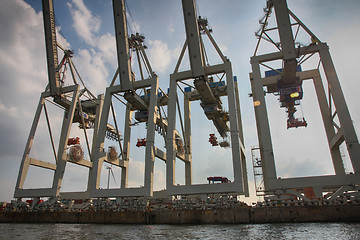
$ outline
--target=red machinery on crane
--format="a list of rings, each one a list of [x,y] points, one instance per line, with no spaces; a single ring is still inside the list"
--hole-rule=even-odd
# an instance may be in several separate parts
[[[207,180],[209,181],[209,185],[211,183],[219,182],[224,183],[228,183],[232,182],[226,177],[223,177],[216,176],[212,177],[208,177]]]
[[[210,142],[212,146],[218,146],[219,144],[218,145],[217,136],[216,138],[215,134],[209,134],[209,142]]]

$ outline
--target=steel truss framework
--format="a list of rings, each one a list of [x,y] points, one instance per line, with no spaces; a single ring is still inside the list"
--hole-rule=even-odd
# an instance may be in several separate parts
[[[97,116],[99,116],[102,108],[103,95],[99,95],[97,98],[86,88],[71,59],[73,52],[70,50],[66,50],[57,43],[56,38],[53,4],[51,0],[49,1],[43,0],[43,10],[49,79],[49,83],[45,90],[41,95],[29,135],[20,167],[14,195],[15,198],[21,198],[25,197],[38,199],[41,197],[49,197],[55,200],[60,197],[63,199],[84,198],[89,198],[89,191],[81,192],[61,192],[61,187],[67,161],[88,168],[92,168],[92,162],[83,158],[83,154],[80,154],[81,158],[75,159],[70,156],[68,149],[68,141],[71,128],[74,123],[78,123],[84,132],[88,152],[90,157],[91,147],[89,143],[87,129],[93,128],[93,142],[97,136],[97,130],[99,122]],[[54,154],[55,163],[31,158],[30,154],[34,139],[42,112],[44,112],[46,118],[47,128],[50,136],[52,149]],[[48,188],[43,188],[23,189],[24,185],[30,165],[54,171],[52,187]],[[45,102],[47,101],[54,104],[64,111],[64,114],[59,143],[56,149],[50,123],[50,119]],[[63,87],[66,73],[69,67],[73,82],[69,86]],[[59,65],[58,63],[58,47],[65,53]],[[78,83],[77,79],[79,78],[84,88]],[[37,203],[37,201],[33,201],[33,205]]]
[[[231,63],[223,54],[210,33],[206,19],[197,18],[195,3],[193,0],[183,0],[182,3],[187,37],[176,66],[174,73],[170,75],[169,101],[168,108],[168,119],[169,123],[167,135],[167,161],[166,188],[168,195],[204,194],[211,193],[232,193],[248,195],[248,187],[244,145],[243,144],[243,139],[239,99],[237,83],[233,78]],[[219,132],[224,137],[229,130],[231,137],[232,160],[234,175],[234,182],[230,183],[221,183],[213,185],[205,184],[192,184],[192,153],[191,130],[191,101],[200,101],[204,111],[207,105],[216,105],[220,113],[222,108],[219,102],[219,96],[226,96],[228,100],[230,129],[224,131],[225,125],[215,116],[207,116],[209,120],[213,121]],[[185,164],[185,185],[175,185],[176,140],[176,134],[175,129],[177,112],[179,112],[179,116],[185,143],[185,158],[181,159]],[[205,64],[205,51],[201,33],[205,34],[209,39],[220,57],[223,63],[211,66]],[[186,50],[188,49],[190,61],[191,69],[186,71],[179,72],[179,68]],[[210,82],[209,77],[218,74],[222,74],[226,76],[226,83],[220,81],[213,84],[217,85],[214,90],[210,86]],[[182,118],[178,96],[179,89],[184,93],[184,121]],[[180,82],[190,87],[191,91],[185,92],[179,85]],[[221,86],[226,89],[225,93],[220,94],[219,88],[220,83],[227,86]],[[193,86],[184,81],[194,79]]]
[[[106,90],[102,114],[99,126],[99,132],[94,150],[92,155],[93,167],[90,173],[90,185],[91,197],[100,198],[98,197],[153,196],[154,162],[156,157],[166,162],[166,154],[161,150],[155,146],[155,138],[156,128],[164,137],[167,129],[167,122],[160,109],[168,103],[168,96],[159,87],[159,83],[158,76],[153,72],[149,61],[145,52],[145,46],[143,45],[144,37],[139,34],[128,36],[124,0],[114,0],[113,3],[116,38],[118,63],[118,69],[111,84]],[[145,164],[144,183],[142,187],[128,187],[128,171],[130,155],[130,142],[132,122],[132,118],[134,111],[136,121],[146,123],[146,141],[144,138],[145,154]],[[114,119],[113,120],[118,133],[117,121],[112,99],[117,99],[126,105],[125,121],[123,141],[123,146],[119,140],[120,154],[115,157],[111,157],[109,152],[105,151],[104,146],[106,127],[111,110]],[[122,168],[120,188],[100,189],[100,176],[102,167],[104,162],[117,166]],[[130,51],[136,52],[141,79],[136,81],[134,74],[131,69],[131,62]],[[149,78],[144,78],[144,69],[148,71]],[[116,83],[117,75],[120,79],[120,83]],[[141,90],[144,95],[141,97]]]
[[[285,0],[276,0],[272,1],[268,1],[268,6],[265,10],[266,14],[265,21],[262,22],[263,27],[259,35],[259,41],[254,55],[251,59],[252,72],[250,76],[258,134],[261,159],[261,163],[264,185],[264,193],[274,199],[288,198],[289,193],[305,200],[310,200],[302,194],[305,188],[312,187],[317,198],[323,199],[323,192],[333,192],[333,195],[328,195],[329,200],[334,199],[341,194],[347,191],[355,191],[359,190],[360,178],[360,147],[356,134],[332,60],[329,51],[327,44],[320,41],[287,7]],[[284,40],[284,34],[292,34],[290,25],[298,25],[298,28],[302,27],[314,42],[308,46],[300,47],[296,49],[297,53],[298,65],[306,60],[315,54],[319,54],[320,60],[324,70],[329,90],[329,98],[327,98],[322,79],[318,68],[301,72],[297,72],[296,76],[301,82],[307,80],[312,80],[313,82],[325,130],[335,172],[335,175],[278,179],[277,177],[265,98],[263,88],[266,87],[269,92],[276,92],[279,81],[283,75],[262,78],[260,70],[260,65],[267,67],[270,62],[278,60],[286,61],[289,54],[291,49],[295,50],[294,41],[290,39]],[[266,40],[274,44],[280,50],[277,52],[256,56],[256,52],[260,41],[266,33],[267,20],[274,5],[275,8],[278,27],[270,30],[278,29],[281,41],[281,44],[277,44],[266,34]],[[348,150],[354,172],[353,174],[346,174],[344,168],[339,147],[345,141]],[[295,24],[290,24],[290,19],[289,15],[295,20]],[[341,124],[337,125],[334,121],[336,116]]]

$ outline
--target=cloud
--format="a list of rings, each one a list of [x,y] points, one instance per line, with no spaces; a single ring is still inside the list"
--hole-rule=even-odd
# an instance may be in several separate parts
[[[145,163],[140,161],[136,161],[131,158],[130,157],[129,168],[129,175],[128,179],[129,187],[139,187],[144,185],[144,183]],[[164,171],[154,168],[154,172],[153,177],[154,186],[153,187],[154,191],[157,191],[165,188],[165,181],[166,183],[165,175]],[[158,161],[158,158],[157,160],[154,161]]]
[[[0,115],[4,116],[8,116],[13,118],[17,116],[18,110],[18,108],[13,106],[9,107],[7,107],[1,102],[1,98],[0,101]]]
[[[42,16],[42,13],[37,13],[27,4],[20,0],[14,1],[7,0],[2,2],[2,6],[0,9],[0,21],[3,23],[0,27],[0,70],[1,74],[0,79],[1,84],[0,93],[0,113],[2,117],[0,119],[0,158],[1,162],[0,173],[0,181],[9,183],[0,185],[1,198],[0,201],[7,201],[11,199],[15,186],[17,174],[26,141],[39,97],[41,92],[45,89],[47,80],[46,61]]]
[[[0,11],[0,21],[6,24],[1,24],[0,45],[0,70],[1,74],[0,103],[0,114],[5,117],[0,118],[0,157],[2,165],[0,169],[1,182],[10,182],[6,188],[0,185],[1,197],[0,201],[8,201],[12,196],[21,159],[41,92],[45,89],[48,82],[42,13],[36,13],[32,7],[22,1],[11,1],[5,0]],[[108,34],[99,37],[99,42],[103,43],[98,50],[91,49],[87,50],[81,49],[75,55],[73,60],[83,78],[90,89],[96,89],[96,93],[103,93],[107,84],[106,79],[109,70],[105,63],[112,62],[116,55],[111,53],[109,44],[114,41],[113,36]],[[31,156],[49,162],[53,157],[45,120],[44,114],[42,113],[31,152]],[[58,138],[62,121],[63,111],[56,110],[51,104],[47,104],[56,147],[58,142]],[[37,181],[39,171],[32,167],[24,186],[34,186],[41,181]],[[57,39],[64,48],[71,48],[70,42],[61,35],[61,28],[57,26]],[[79,1],[74,1],[82,12],[87,13]],[[70,134],[79,135],[79,130],[74,126]],[[73,167],[67,167],[67,174],[75,174]],[[69,71],[66,76],[71,79]],[[92,28],[93,33],[97,28]],[[62,55],[61,50],[58,57]],[[93,35],[89,36],[94,39]]]
[[[95,37],[94,34],[96,34],[99,30],[101,25],[101,21],[99,17],[97,16],[93,16],[91,11],[86,7],[83,1],[84,0],[72,0],[72,3],[67,3],[68,6],[72,14],[73,22],[73,26],[75,29],[79,37],[83,39],[86,43],[92,46],[95,46],[97,42]]]
[[[126,12],[127,22],[127,24],[130,30],[130,32],[135,34],[136,33],[140,33],[141,29],[140,31],[140,25],[137,21],[136,22],[133,18],[131,14],[128,13],[130,12]],[[130,34],[129,32],[128,34]]]
[[[168,47],[167,43],[164,42],[160,40],[149,40],[149,47],[148,51],[147,51],[154,71],[161,73],[162,73],[166,72],[171,62],[172,58],[172,52]]]
[[[107,85],[107,81],[106,80],[108,76],[109,71],[104,60],[102,53],[93,49],[87,50],[89,49],[80,49],[74,57],[73,61],[75,65],[79,71],[86,85],[93,93],[98,94],[103,93]]]
[[[77,67],[86,85],[93,93],[98,94],[103,93],[108,84],[107,80],[111,68],[112,69],[116,69],[117,63],[115,37],[113,34],[107,33],[100,35],[98,32],[101,24],[101,20],[98,16],[94,16],[84,3],[82,0],[73,0],[72,3],[68,3],[68,6],[72,15],[73,25],[78,36],[91,46],[90,48],[81,48],[76,51],[73,61]]]
[[[71,49],[71,45],[70,44],[67,40],[68,39],[65,39],[61,33],[61,26],[56,26],[56,36],[58,44],[60,44],[63,48],[67,49]]]
[[[105,34],[100,36],[98,40],[98,44],[97,47],[101,54],[105,62],[108,63],[113,67],[117,67],[116,45],[115,36],[111,34],[107,33]]]

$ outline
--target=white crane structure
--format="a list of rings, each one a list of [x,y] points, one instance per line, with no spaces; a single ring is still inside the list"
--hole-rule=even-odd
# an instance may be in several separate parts
[[[287,6],[286,0],[268,0],[264,18],[260,20],[261,28],[257,33],[258,41],[254,55],[251,59],[252,72],[250,76],[259,143],[260,156],[255,167],[261,167],[262,171],[264,189],[257,189],[271,199],[285,199],[292,195],[307,201],[315,199],[324,199],[331,200],[348,191],[354,193],[359,190],[360,178],[360,148],[358,140],[331,57],[327,44],[319,40],[296,16]],[[307,80],[312,80],[315,90],[327,138],[327,142],[331,154],[335,175],[288,178],[277,178],[275,162],[276,153],[274,154],[268,117],[265,95],[271,93],[278,95],[282,107],[286,107],[288,115],[287,128],[307,127],[307,123],[304,118],[295,118],[296,106],[300,104],[303,94],[302,82]],[[346,175],[340,152],[340,146],[345,142],[354,172]],[[278,51],[261,55],[256,54],[261,41],[273,44]],[[301,65],[318,54],[320,63],[312,69],[307,70],[301,69]],[[312,42],[308,45],[297,44],[298,31],[303,31]],[[275,27],[268,26],[268,21],[273,8],[274,9],[277,23]],[[320,64],[323,68],[327,85],[328,98],[325,89],[325,84],[320,73]],[[278,69],[270,65],[277,61],[282,63]],[[262,76],[260,67],[270,69]],[[279,43],[269,34],[274,33],[279,39]],[[287,148],[284,144],[281,148]],[[328,193],[325,198],[324,193]],[[266,94],[263,93],[266,88]]]
[[[170,76],[170,82],[168,112],[168,120],[169,124],[167,134],[166,190],[169,195],[203,194],[212,193],[235,193],[248,195],[248,187],[244,144],[243,139],[239,97],[237,83],[233,77],[231,63],[229,59],[224,56],[211,34],[206,19],[197,16],[195,2],[194,0],[182,0],[183,11],[186,34],[186,40],[174,71]],[[223,141],[223,144],[231,147],[234,181],[230,183],[208,184],[192,184],[192,168],[191,117],[191,102],[199,101],[207,118],[212,121],[222,138],[226,138],[230,135],[231,143]],[[185,155],[184,159],[180,158],[185,164],[185,185],[177,185],[175,182],[175,176],[176,146],[177,138],[175,130],[177,111],[184,138]],[[205,62],[206,54],[202,34],[209,38],[212,45],[223,63],[211,66]],[[180,72],[179,68],[184,56],[186,49],[188,49],[190,65],[190,69],[185,71]],[[178,98],[181,93],[184,95],[184,112],[183,116],[181,115],[180,102]],[[228,101],[229,112],[226,112],[223,108],[220,97],[225,97]],[[223,75],[218,82],[214,81],[216,75]],[[184,84],[187,88],[183,88],[180,84]],[[226,81],[221,80],[225,75]]]
[[[93,143],[97,137],[97,133],[99,122],[99,117],[102,110],[103,94],[96,97],[85,87],[84,83],[71,59],[73,52],[65,49],[57,42],[56,37],[55,21],[53,4],[53,0],[43,0],[42,2],[47,59],[48,75],[49,84],[41,95],[30,132],[21,163],[14,195],[15,198],[35,198],[36,201],[41,197],[49,197],[53,199],[62,198],[62,199],[85,198],[89,198],[89,191],[67,193],[61,192],[61,187],[67,161],[87,168],[92,168],[93,163],[88,159],[91,155],[92,147],[88,138],[90,134],[88,134],[89,129],[93,129]],[[40,127],[39,122],[42,112],[45,116],[48,130],[54,155],[54,161],[50,161],[48,157],[46,161],[33,158],[30,155],[36,131]],[[24,189],[24,184],[26,180],[28,171],[30,166],[46,169],[54,172],[52,187],[48,188],[40,188]],[[57,148],[55,145],[56,141],[53,136],[53,132],[50,123],[51,116],[48,113],[46,102],[53,103],[59,110],[64,112],[63,122]],[[78,123],[79,127],[83,130],[86,141],[87,159],[85,159],[84,151],[79,142],[79,138],[75,139],[69,139],[70,131],[74,123]],[[109,134],[115,134],[115,130],[110,125],[106,127]],[[58,48],[63,52],[63,57],[59,64],[58,57]],[[66,76],[70,71],[72,82],[65,82]]]
[[[145,51],[144,41],[145,37],[137,33],[130,36],[128,35],[125,5],[123,0],[113,0],[116,43],[117,49],[118,69],[110,85],[106,90],[104,103],[99,125],[99,131],[92,157],[93,165],[90,175],[90,182],[91,196],[96,198],[100,197],[149,196],[153,195],[154,162],[156,157],[166,162],[166,156],[165,152],[155,145],[155,133],[158,132],[164,136],[167,130],[167,121],[161,110],[163,106],[167,105],[168,97],[166,93],[159,88],[159,80],[157,75],[153,71]],[[145,147],[145,163],[144,182],[143,186],[137,187],[128,187],[128,174],[130,155],[131,131],[134,111],[137,124],[146,123],[146,138],[138,140],[137,147]],[[113,100],[122,102],[126,105],[125,122],[124,129],[123,144],[119,141],[120,154],[118,154],[114,147],[110,147],[107,153],[104,144],[106,133],[106,125],[111,111],[116,130],[118,127]],[[100,176],[102,167],[104,162],[117,166],[122,168],[121,177],[121,184],[120,188],[116,188],[100,189]],[[137,57],[138,68],[140,73],[140,79],[136,79],[132,68],[131,61]],[[150,76],[145,78],[145,69]],[[136,54],[133,58],[131,52]],[[117,80],[117,75],[119,78],[119,83]],[[181,155],[178,150],[178,155]]]
[[[197,16],[195,0],[182,0],[186,39],[174,70],[170,77],[169,89],[166,93],[159,86],[158,76],[153,71],[145,50],[144,36],[137,33],[128,35],[125,0],[113,0],[117,61],[117,70],[105,93],[95,97],[86,87],[71,59],[73,52],[60,46],[56,39],[56,33],[53,0],[42,0],[49,85],[41,95],[20,166],[14,198],[34,198],[33,207],[42,196],[53,200],[62,199],[120,198],[125,197],[153,197],[154,163],[156,158],[166,163],[166,192],[168,196],[199,194],[203,195],[215,193],[249,196],[248,177],[237,80],[233,75],[231,62],[221,51],[211,33],[207,19]],[[321,199],[332,200],[345,193],[355,197],[360,187],[360,146],[329,51],[327,44],[321,41],[288,9],[286,0],[268,0],[264,18],[260,22],[262,26],[257,35],[259,39],[254,55],[251,59],[252,72],[250,76],[259,144],[259,156],[253,153],[256,170],[263,176],[263,189],[256,189],[270,199],[285,199],[291,195],[304,200]],[[334,168],[335,175],[289,178],[281,179],[277,176],[265,95],[271,93],[278,95],[282,107],[286,108],[288,128],[307,127],[307,121],[295,117],[296,109],[303,97],[302,83],[307,80],[313,81]],[[222,181],[217,184],[193,184],[192,163],[198,159],[193,159],[191,105],[194,101],[199,103],[206,117],[213,125],[223,140],[218,143],[214,134],[210,134],[210,141],[213,146],[227,147],[231,148],[231,159],[233,171],[233,181],[220,177],[210,177],[209,182]],[[129,187],[128,178],[131,161],[130,150],[133,127],[146,125],[143,138],[138,140],[136,146],[144,149],[144,177],[142,186]],[[29,156],[42,112],[45,117],[55,161],[45,161]],[[68,161],[89,169],[86,191],[64,193],[61,188]],[[44,168],[54,173],[51,187],[26,189],[24,185],[30,167]],[[51,102],[64,112],[63,121],[57,148],[45,102]],[[180,159],[185,165],[185,184],[180,185],[175,182],[175,162]],[[339,147],[345,143],[354,173],[346,174]],[[68,138],[73,124],[77,124],[83,132],[86,143],[85,153],[78,138]],[[210,65],[204,43],[205,37],[210,43],[211,47],[218,55],[220,63]],[[274,44],[277,51],[257,56],[259,44],[264,41]],[[110,187],[110,172],[117,167],[122,168],[118,187]],[[316,55],[320,56],[318,66],[308,70],[301,69],[302,64]],[[311,40],[312,44],[304,45],[296,43],[299,31],[303,31]],[[107,188],[101,188],[101,176],[104,169],[109,169]],[[189,58],[190,69],[179,71],[187,50]],[[278,26],[268,28],[268,21],[273,8]],[[115,108],[121,104],[125,113],[117,117]],[[65,77],[69,71],[73,82],[65,83]],[[279,42],[274,41],[270,33],[278,33]],[[326,83],[318,70],[321,64],[325,75]],[[63,53],[62,61],[58,62],[59,48]],[[262,72],[263,67],[269,69],[264,76]],[[176,130],[176,124],[180,124],[181,131]],[[223,103],[224,98],[227,102],[227,111]],[[271,66],[279,62],[279,68]],[[119,123],[121,116],[125,121]],[[157,132],[161,138],[155,138]],[[123,127],[122,135],[119,126]],[[92,141],[88,140],[92,133]]]

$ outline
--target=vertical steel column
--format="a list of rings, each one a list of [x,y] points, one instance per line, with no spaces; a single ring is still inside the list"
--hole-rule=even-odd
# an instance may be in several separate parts
[[[234,88],[235,92],[236,110],[238,121],[239,135],[242,145],[244,142],[243,131],[242,126],[242,122],[240,106],[239,92],[238,87],[237,77],[235,75],[234,80]]]
[[[87,190],[89,193],[91,190],[92,176],[94,165],[94,159],[93,155],[96,150],[97,142],[99,138],[98,134],[99,134],[101,118],[102,118],[102,113],[104,102],[104,96],[105,95],[101,94],[99,95],[98,96],[98,103],[96,109],[96,116],[94,124],[94,128],[92,145],[91,154],[89,157],[91,162],[93,163],[93,167],[89,169],[89,174]]]
[[[249,197],[249,190],[248,177],[246,161],[246,154],[245,150],[243,132],[242,125],[242,121],[240,107],[240,101],[239,97],[238,84],[236,76],[234,78],[234,85],[236,105],[236,110],[238,122],[239,136],[240,140],[241,160],[242,171],[243,179],[244,192],[246,197]]]
[[[153,196],[153,178],[154,168],[155,154],[154,150],[155,134],[156,117],[157,109],[158,84],[158,78],[156,75],[152,80],[153,82],[151,86],[150,97],[148,120],[147,125],[146,150],[145,148],[145,172],[144,187],[146,192],[148,196]]]
[[[100,121],[102,113],[102,110],[104,102],[104,96],[103,94],[99,94],[98,97],[98,103],[96,107],[96,116],[94,124],[93,141],[91,153],[94,149],[94,144],[96,141],[99,130]]]
[[[60,137],[58,152],[58,160],[56,170],[54,176],[53,185],[52,187],[54,191],[55,189],[55,196],[59,196],[60,192],[61,185],[67,161],[67,156],[66,151],[67,143],[71,128],[77,103],[79,100],[79,96],[80,86],[78,85],[74,85],[74,89],[73,93],[72,100],[70,107],[67,113],[67,115],[65,111],[63,122],[62,129]]]
[[[43,107],[45,103],[45,98],[41,95],[35,115],[29,135],[27,142],[22,159],[21,165],[20,165],[18,177],[16,186],[16,190],[24,188],[23,187],[30,164],[29,154],[34,140],[34,138],[39,121],[41,112]]]
[[[237,186],[241,187],[237,190],[242,193],[244,189],[243,182],[243,174],[241,158],[242,154],[240,150],[240,140],[238,124],[238,119],[236,106],[236,102],[234,86],[234,79],[232,74],[231,63],[229,62],[227,63],[226,72],[227,94],[228,100],[228,104],[230,115],[230,133],[231,139],[232,157],[234,177],[234,182],[240,184]]]
[[[334,146],[336,147],[331,146],[331,142],[335,135],[335,132],[334,127],[332,123],[331,113],[328,105],[326,96],[325,92],[320,75],[314,77],[313,80],[314,85],[322,117],[325,130],[327,137],[328,142],[334,168],[336,174],[345,174],[345,171],[343,163],[341,158],[341,154],[339,148],[339,146]]]
[[[185,185],[191,185],[192,183],[192,152],[191,131],[191,103],[188,96],[184,93],[184,122],[185,134],[184,138],[185,144],[185,161],[186,159],[185,166]]]
[[[129,104],[126,107],[125,119],[124,136],[124,143],[123,141],[124,146],[123,148],[125,160],[124,158],[123,160],[127,161],[131,160],[129,159],[130,153],[130,148],[131,128],[131,121],[133,112],[131,109],[131,105],[130,107]],[[128,186],[128,167],[123,167],[121,173],[121,188],[127,188]]]
[[[108,87],[106,90],[104,102],[100,119],[99,128],[96,141],[92,144],[95,144],[93,148],[94,149],[92,153],[91,160],[93,162],[93,166],[90,170],[90,174],[89,185],[90,191],[94,191],[98,189],[100,184],[100,179],[102,164],[104,159],[102,158],[106,156],[106,154],[104,151],[104,145],[107,123],[111,104],[112,100],[112,91],[115,87]]]
[[[261,78],[261,75],[259,63],[252,58],[251,60],[252,68],[252,76],[250,77],[252,89],[254,106],[257,128],[262,166],[264,178],[264,183],[265,189],[268,189],[268,180],[276,180],[277,177],[276,172],[274,156],[271,138],[269,123],[267,112],[265,99],[265,95]]]
[[[340,85],[338,77],[336,73],[335,68],[330,55],[328,47],[320,50],[319,52],[322,63],[329,86],[331,90],[331,94],[333,98],[334,103],[337,110],[337,114],[339,119],[344,136],[347,147],[351,160],[353,168],[355,173],[360,174],[360,147],[350,114]]]
[[[166,139],[167,137],[166,150],[167,157],[166,168],[166,186],[167,190],[171,190],[175,183],[175,162],[176,158],[175,139],[176,112],[177,87],[177,83],[176,79],[172,79],[171,74],[170,77],[169,97],[168,108],[168,123],[167,132]]]

